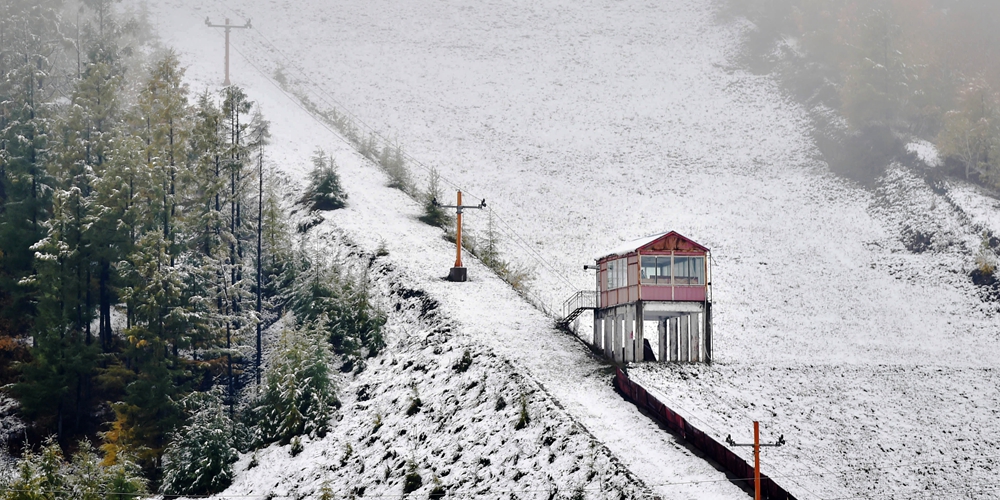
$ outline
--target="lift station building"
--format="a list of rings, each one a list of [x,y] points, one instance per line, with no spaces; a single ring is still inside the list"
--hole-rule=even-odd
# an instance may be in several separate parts
[[[610,359],[620,362],[648,361],[691,362],[711,362],[712,354],[710,255],[709,249],[675,232],[671,231],[629,242],[598,257],[596,266],[590,267],[597,270],[595,292],[579,292],[565,302],[564,323],[572,321],[584,310],[594,310],[593,346]],[[656,337],[645,329],[656,323]]]

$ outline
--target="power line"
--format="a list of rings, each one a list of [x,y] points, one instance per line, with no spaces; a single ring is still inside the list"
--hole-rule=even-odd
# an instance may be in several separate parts
[[[372,134],[379,138],[386,144],[390,143],[389,139],[354,114],[313,80],[306,72],[287,57],[260,29],[256,29],[255,34],[259,35],[270,48],[282,59],[298,72],[311,85],[307,87],[331,108],[337,109],[339,113],[349,116],[352,121],[359,123]],[[506,229],[506,236],[518,246],[527,252],[529,257],[534,260],[569,286],[571,290],[577,287],[557,270],[535,249],[522,238],[509,223],[491,208],[491,211]],[[403,150],[401,155],[411,163],[430,173],[435,170]],[[440,179],[457,189],[463,189],[458,183],[438,173]],[[242,15],[244,14],[222,2],[227,9]],[[252,64],[258,72],[269,79],[260,68]],[[482,198],[467,190],[463,190],[474,198]],[[241,52],[245,59],[250,60],[247,56]],[[300,105],[303,110],[313,114]]]

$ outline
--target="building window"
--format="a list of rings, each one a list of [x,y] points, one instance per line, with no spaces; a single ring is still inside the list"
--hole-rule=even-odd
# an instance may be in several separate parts
[[[705,276],[705,257],[683,256],[674,256],[674,284],[679,285],[703,285],[706,283]]]
[[[641,256],[641,280],[643,284],[650,285],[667,285],[671,284],[671,256]]]
[[[608,261],[607,266],[607,289],[610,290],[627,286],[628,280],[628,270],[627,257],[619,259]]]

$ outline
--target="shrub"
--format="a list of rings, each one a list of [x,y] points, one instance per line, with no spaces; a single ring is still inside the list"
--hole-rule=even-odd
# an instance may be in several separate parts
[[[444,499],[447,493],[439,478],[435,475],[433,478],[432,483],[434,486],[429,493],[429,499]]]
[[[404,486],[403,491],[405,495],[419,489],[422,485],[422,477],[420,476],[416,462],[412,459],[407,461],[407,470],[404,479]]]
[[[410,174],[406,166],[402,148],[398,145],[392,146],[384,145],[377,159],[378,163],[389,178],[388,187],[398,189],[403,192],[409,194],[414,191]]]
[[[462,373],[468,370],[472,363],[472,357],[470,352],[467,348],[463,354],[461,358],[453,367],[454,370],[460,373]]]
[[[308,175],[309,183],[303,196],[300,201],[316,210],[333,210],[343,208],[346,204],[348,196],[343,190],[337,170],[336,164],[332,156],[327,156],[324,151],[317,149],[312,158],[313,168]]]
[[[39,454],[29,452],[18,462],[0,493],[0,499],[8,500],[62,498],[103,498],[110,492],[120,492],[114,498],[131,499],[146,495],[146,481],[141,476],[140,468],[130,458],[123,456],[112,457],[111,465],[104,465],[89,441],[84,440],[79,443],[79,450],[69,465],[65,462],[60,448],[55,439],[50,437]]]
[[[301,453],[304,449],[299,436],[296,436],[291,439],[290,446],[290,456],[294,457]]]
[[[422,402],[415,390],[414,395],[411,397],[410,404],[406,411],[406,416],[412,416],[419,412],[422,405]]]
[[[505,400],[502,396],[498,396],[495,407],[495,411],[500,412],[498,411],[502,411],[505,408],[507,404]]]
[[[982,276],[992,277],[995,272],[997,265],[996,260],[996,256],[992,250],[990,244],[991,236],[988,231],[984,231],[982,237],[980,248],[975,260],[976,266]]]
[[[432,169],[429,178],[428,189],[422,194],[423,214],[419,218],[420,221],[432,226],[438,227],[448,230],[452,225],[452,218],[440,205],[443,196],[440,185],[440,176],[436,169]]]
[[[523,394],[520,399],[520,410],[519,419],[515,426],[515,430],[519,430],[524,428],[530,424],[530,417],[527,406],[526,398]]]
[[[221,391],[216,389],[208,392],[191,394],[183,400],[183,406],[193,413],[184,427],[173,436],[173,440],[166,448],[163,459],[164,480],[161,489],[165,495],[191,495],[216,493],[223,490],[231,483],[233,476],[232,465],[238,457],[238,451],[232,446],[232,433],[233,423],[222,403]]]

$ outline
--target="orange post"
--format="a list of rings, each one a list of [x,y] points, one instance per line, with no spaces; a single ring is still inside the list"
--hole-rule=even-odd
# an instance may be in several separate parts
[[[463,267],[461,258],[462,248],[462,208],[457,208],[457,220],[456,243],[456,261],[454,267],[459,268]],[[458,190],[457,197],[457,206],[462,207],[462,192]]]
[[[754,478],[755,500],[761,500],[760,477],[760,465],[759,454],[760,450],[759,433],[759,425],[758,421],[753,421],[754,435]]]

